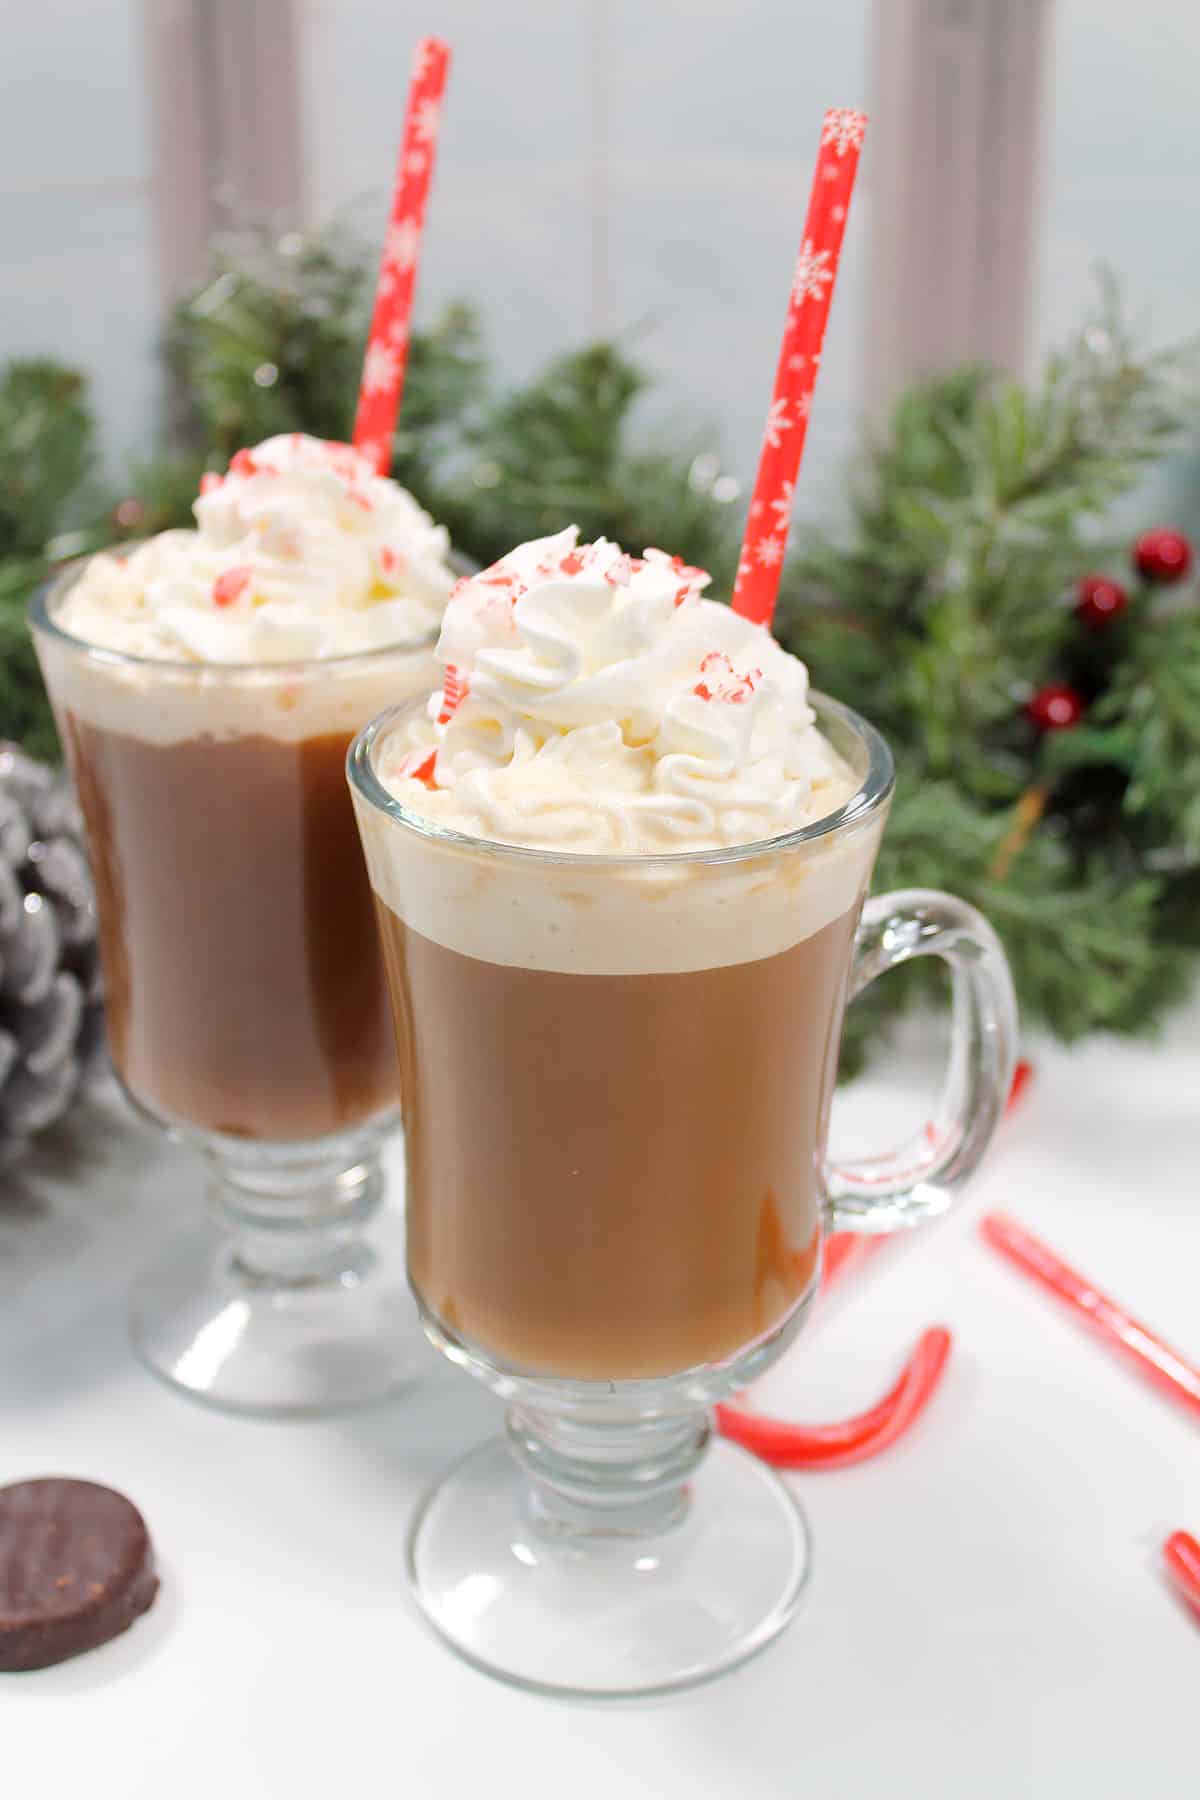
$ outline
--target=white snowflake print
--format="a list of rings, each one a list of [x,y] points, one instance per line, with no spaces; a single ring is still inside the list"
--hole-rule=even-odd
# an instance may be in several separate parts
[[[764,506],[761,500],[755,499],[752,503],[749,509],[749,517],[753,519],[760,516],[764,510]]]
[[[804,354],[795,353],[788,357],[787,366],[790,371],[797,372],[803,371],[807,364],[807,358]]]
[[[831,209],[831,219],[835,222],[840,223],[844,221],[847,215],[847,210],[845,206],[838,204]]]
[[[824,289],[833,279],[833,270],[828,266],[831,260],[830,250],[814,251],[811,240],[805,238],[798,258],[792,283],[792,301],[797,307],[810,298],[820,302],[824,297]]]
[[[425,99],[418,107],[413,129],[415,137],[419,143],[429,144],[436,136],[440,118],[440,101],[433,99]]]
[[[405,174],[420,175],[426,169],[429,160],[428,155],[423,149],[415,148],[407,153],[404,160]]]
[[[788,404],[786,397],[780,397],[772,400],[765,428],[765,443],[774,450],[781,447],[783,433],[791,429],[793,421],[786,416]]]
[[[384,340],[398,355],[405,347],[408,340],[408,329],[406,323],[400,319],[396,319],[389,324],[384,334]]]
[[[844,157],[848,149],[859,149],[862,144],[867,120],[865,115],[851,109],[831,109],[826,116],[823,127],[822,146],[835,146],[839,158]]]
[[[771,508],[777,515],[777,525],[783,527],[789,518],[792,510],[795,486],[794,481],[785,479],[782,483],[780,493],[770,504]]]
[[[797,399],[795,405],[796,416],[800,419],[808,419],[811,405],[811,392],[803,392]]]
[[[784,546],[781,537],[772,535],[760,539],[755,548],[755,554],[760,565],[766,568],[775,567],[781,562],[784,554]]]
[[[398,373],[399,361],[396,351],[383,342],[375,341],[368,346],[363,366],[362,385],[365,393],[370,394],[386,391],[392,387]]]
[[[419,227],[414,219],[406,218],[389,226],[384,247],[384,263],[405,272],[415,265],[420,239]]]
[[[429,40],[422,40],[417,46],[414,53],[412,78],[415,83],[424,79],[432,64],[433,58],[433,43]]]

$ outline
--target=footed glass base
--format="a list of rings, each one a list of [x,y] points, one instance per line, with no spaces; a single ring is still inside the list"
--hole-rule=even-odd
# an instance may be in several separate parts
[[[764,1465],[731,1444],[712,1443],[680,1494],[676,1509],[586,1529],[545,1511],[507,1442],[488,1443],[457,1464],[426,1497],[413,1524],[408,1545],[409,1572],[417,1600],[432,1625],[453,1649],[478,1668],[527,1689],[577,1697],[620,1698],[664,1693],[705,1681],[734,1667],[768,1645],[793,1618],[811,1564],[807,1521],[786,1487]]]
[[[238,1240],[214,1223],[181,1233],[135,1283],[131,1307],[132,1338],[139,1355],[157,1376],[194,1399],[225,1411],[273,1417],[315,1415],[371,1404],[403,1390],[430,1372],[433,1360],[405,1280],[403,1219],[380,1213],[367,1233],[294,1270],[263,1271],[244,1262]]]

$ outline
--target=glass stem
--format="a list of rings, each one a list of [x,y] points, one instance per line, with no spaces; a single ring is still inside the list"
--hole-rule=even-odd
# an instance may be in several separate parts
[[[529,1479],[532,1511],[541,1528],[563,1535],[628,1537],[659,1533],[680,1522],[688,1510],[688,1483],[704,1455],[710,1435],[709,1417],[703,1410],[664,1418],[600,1422],[514,1404],[508,1411],[507,1428],[512,1452]]]
[[[333,1160],[306,1147],[256,1147],[238,1151],[209,1149],[209,1207],[217,1223],[232,1239],[232,1267],[240,1279],[259,1286],[294,1287],[356,1279],[367,1272],[374,1256],[363,1239],[364,1227],[381,1203],[384,1179],[375,1149],[348,1163],[345,1151]]]

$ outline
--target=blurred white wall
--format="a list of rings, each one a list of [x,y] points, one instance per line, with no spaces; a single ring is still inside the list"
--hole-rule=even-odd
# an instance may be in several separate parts
[[[51,354],[87,370],[109,447],[147,449],[156,425],[160,386],[155,352],[161,314],[151,238],[146,97],[139,0],[40,0],[36,6],[9,1],[0,11],[0,356]]]
[[[418,300],[419,315],[460,294],[481,305],[500,370],[518,379],[598,327],[618,333],[661,380],[650,418],[715,424],[734,470],[752,473],[823,106],[871,104],[871,0],[483,0],[300,0],[306,189],[314,219],[344,212],[377,238],[386,205],[413,40],[432,28],[451,40],[455,53]],[[162,317],[152,251],[142,9],[172,0],[9,0],[0,66],[0,354],[54,352],[90,372],[112,454],[148,447],[158,420],[155,346]],[[1049,58],[1032,338],[1038,354],[1076,326],[1091,297],[1097,260],[1117,270],[1135,316],[1156,340],[1194,330],[1200,310],[1200,241],[1190,229],[1192,189],[1200,163],[1200,4],[1187,0],[1056,0]],[[861,402],[872,193],[870,141],[846,245],[801,489],[803,512],[833,505]]]
[[[1151,342],[1174,341],[1200,332],[1200,239],[1195,222],[1200,166],[1200,3],[1189,0],[1056,0],[1045,100],[1046,120],[1033,322],[1039,354],[1075,329],[1096,291],[1094,270],[1102,262],[1116,273],[1132,317]]]
[[[868,104],[868,0],[586,0],[440,0],[436,10],[389,0],[305,0],[308,180],[318,217],[346,207],[377,236],[398,137],[412,40],[431,26],[454,47],[418,300],[422,312],[456,294],[480,303],[501,368],[520,377],[598,328],[619,334],[662,381],[652,407],[657,417],[715,423],[734,468],[751,475],[758,450],[823,109]],[[817,503],[852,437],[862,327],[868,195],[860,192],[849,230],[806,458],[805,502]]]

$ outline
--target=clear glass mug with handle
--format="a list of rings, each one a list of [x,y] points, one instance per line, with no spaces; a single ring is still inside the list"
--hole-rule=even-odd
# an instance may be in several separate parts
[[[95,884],[109,1042],[117,1075],[134,1106],[199,1154],[206,1205],[179,1219],[163,1197],[164,1246],[134,1284],[130,1318],[134,1343],[149,1367],[178,1390],[223,1410],[266,1415],[317,1414],[380,1399],[411,1385],[425,1369],[426,1348],[406,1297],[401,1221],[383,1206],[382,1145],[399,1124],[397,1073],[368,889],[342,768],[351,737],[388,696],[426,692],[436,673],[433,629],[388,648],[321,660],[248,664],[169,661],[120,653],[73,636],[58,614],[88,564],[80,562],[40,590],[29,609],[32,634],[84,815]]]
[[[433,1343],[508,1402],[507,1438],[468,1454],[423,1501],[409,1539],[409,1572],[419,1604],[443,1638],[477,1666],[532,1689],[603,1697],[665,1691],[721,1673],[768,1643],[793,1616],[810,1561],[806,1523],[787,1487],[742,1449],[710,1439],[709,1409],[763,1372],[798,1335],[816,1290],[827,1230],[894,1231],[946,1211],[977,1164],[1000,1117],[1011,1079],[1017,1018],[1009,970],[993,930],[973,908],[948,895],[919,889],[864,900],[893,788],[891,755],[878,732],[843,706],[812,695],[819,722],[860,783],[847,805],[813,825],[764,842],[720,851],[621,857],[545,853],[467,837],[404,807],[378,779],[380,751],[414,709],[395,708],[358,735],[348,770],[381,925],[405,1092],[409,1277]],[[887,1158],[833,1163],[825,1147],[844,1005],[887,969],[918,955],[942,958],[953,979],[953,1040],[944,1092],[930,1125]]]

